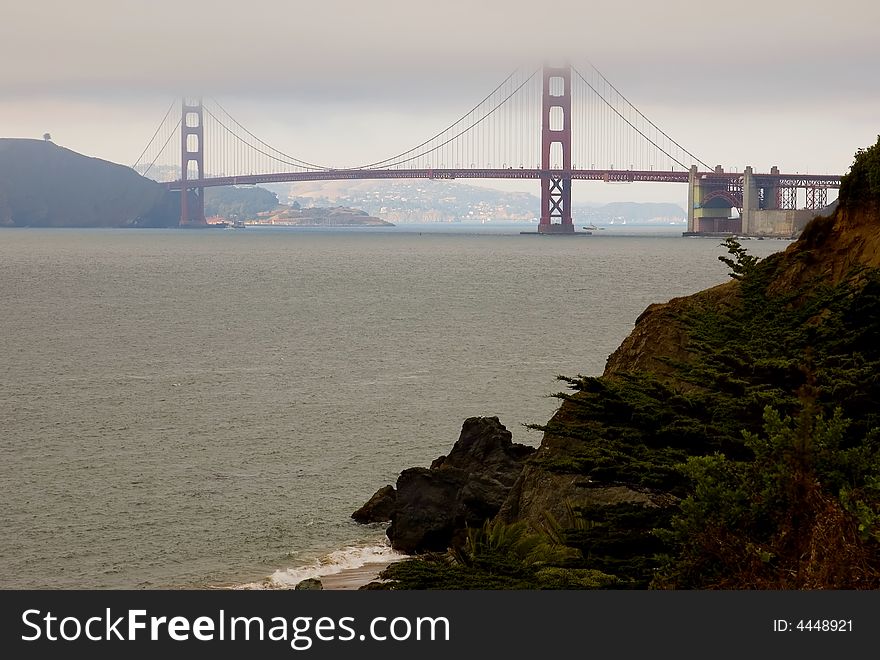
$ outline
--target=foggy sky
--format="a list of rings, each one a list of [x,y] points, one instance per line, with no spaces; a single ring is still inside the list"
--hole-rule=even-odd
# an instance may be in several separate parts
[[[34,0],[4,7],[0,28],[0,137],[38,137],[49,131],[59,145],[127,165],[137,158],[173,98],[185,93],[215,96],[243,124],[272,145],[311,162],[351,163],[375,161],[414,145],[450,124],[482,98],[518,65],[534,67],[547,60],[591,61],[647,116],[701,159],[740,170],[748,163],[765,172],[773,164],[789,172],[845,173],[857,148],[872,144],[880,131],[880,6],[864,0],[741,2],[623,2],[483,0],[433,2],[374,0],[369,2],[262,0],[246,2],[90,0],[60,2]],[[575,197],[603,201],[619,198],[682,202],[687,193],[676,186],[614,188],[578,183]]]

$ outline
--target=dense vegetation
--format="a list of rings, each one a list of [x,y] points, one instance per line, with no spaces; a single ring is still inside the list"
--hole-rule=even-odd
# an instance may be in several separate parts
[[[277,195],[269,190],[255,186],[247,187],[213,187],[205,189],[205,213],[208,217],[219,216],[229,220],[243,220],[254,218],[258,213],[275,209],[279,206]]]
[[[843,180],[839,196],[840,204],[871,203],[875,204],[880,203],[880,134],[876,142],[872,147],[860,149],[856,152],[850,172]]]
[[[819,219],[805,230],[803,249],[757,261],[734,240],[725,242],[733,282],[712,296],[693,297],[680,320],[688,335],[686,360],[667,360],[665,373],[615,373],[604,377],[563,378],[570,390],[557,395],[564,403],[559,413],[541,429],[565,450],[544,452],[534,461],[547,471],[579,476],[593,484],[621,484],[637,491],[663,495],[666,505],[620,504],[573,508],[565,521],[548,520],[543,529],[496,523],[471,531],[467,547],[442,555],[393,565],[384,573],[392,588],[880,588],[880,273],[880,269],[855,266],[836,282],[819,275],[780,288],[794,261],[812,262],[832,219]],[[841,193],[841,205],[880,208],[880,138],[875,146],[858,152]]]

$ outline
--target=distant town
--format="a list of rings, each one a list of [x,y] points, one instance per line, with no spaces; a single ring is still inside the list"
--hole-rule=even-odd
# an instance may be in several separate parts
[[[270,184],[262,186],[276,193],[281,204],[297,204],[300,208],[321,207],[345,207],[359,209],[370,215],[395,224],[442,223],[536,223],[540,202],[537,196],[529,193],[503,191],[451,181],[435,180],[400,180],[396,181],[339,181],[283,184]],[[686,225],[686,211],[676,204],[619,202],[604,205],[576,205],[572,211],[574,223],[599,225],[630,224]]]
[[[296,209],[346,209],[363,211],[369,216],[394,224],[446,223],[537,223],[540,206],[540,198],[532,193],[506,191],[449,180],[353,180],[265,184],[237,188],[239,195],[233,195],[231,190],[207,189],[208,200],[216,196],[239,199],[250,197],[245,191],[252,190],[264,203],[258,209],[252,205],[242,209],[235,218],[224,216],[226,220],[242,220],[252,224],[269,224],[282,222],[259,190],[268,190],[276,195],[278,204]],[[572,213],[574,223],[578,225],[687,225],[686,209],[676,204],[657,202],[613,202],[606,204],[573,204]],[[174,168],[159,166],[147,174],[160,180],[173,180],[178,174]],[[215,206],[210,213],[219,211]]]

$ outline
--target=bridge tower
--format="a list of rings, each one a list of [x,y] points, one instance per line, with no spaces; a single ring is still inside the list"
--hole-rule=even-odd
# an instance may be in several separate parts
[[[204,179],[204,154],[203,111],[202,98],[190,99],[184,98],[182,102],[181,129],[181,180],[182,184],[180,202],[180,225],[206,225],[204,206],[204,187],[187,186],[189,165],[195,162],[197,179]]]
[[[537,233],[567,234],[574,232],[571,214],[571,71],[569,64],[562,67],[543,66],[543,80],[541,178],[541,216]]]

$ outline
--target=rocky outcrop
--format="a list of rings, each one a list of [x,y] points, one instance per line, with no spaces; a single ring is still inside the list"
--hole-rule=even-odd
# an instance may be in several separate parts
[[[521,469],[523,460],[532,454],[536,449],[525,445],[512,443],[512,434],[501,423],[497,417],[473,417],[466,420],[463,424],[459,439],[447,456],[441,456],[432,463],[431,469],[459,469],[469,473],[479,474],[484,477],[498,482],[507,487],[512,485]]]
[[[363,524],[387,522],[391,520],[393,514],[396,506],[396,492],[393,486],[387,485],[378,490],[364,505],[353,513],[351,517],[357,522]]]
[[[604,373],[605,377],[624,372],[649,371],[658,375],[674,374],[673,362],[689,361],[691,354],[688,345],[688,331],[683,319],[684,313],[697,300],[715,305],[730,305],[732,282],[708,289],[692,296],[676,298],[664,303],[650,304],[636,320],[633,329],[620,346],[608,357]]]
[[[800,238],[783,252],[774,255],[765,261],[775,269],[767,293],[776,295],[809,287],[814,282],[836,285],[856,268],[880,268],[880,204],[863,204],[856,208],[842,206],[830,217],[818,217],[806,227]],[[687,318],[689,312],[699,308],[734,309],[740,302],[738,281],[731,281],[691,295],[651,305],[638,317],[631,333],[608,358],[603,376],[612,378],[618,374],[645,371],[674,380],[679,366],[700,355],[691,347]],[[675,382],[686,389],[690,384]]]
[[[376,522],[391,519],[387,534],[395,550],[411,554],[445,550],[465,533],[466,528],[479,526],[497,514],[522,471],[525,460],[535,452],[534,448],[513,443],[511,434],[496,417],[474,417],[464,421],[459,439],[448,455],[437,458],[429,468],[414,467],[403,471],[398,478],[395,489],[390,486],[383,487],[352,517],[361,522]]]
[[[0,226],[59,227],[92,227],[165,226],[177,224],[180,207],[168,200],[171,196],[157,183],[141,176],[130,168],[95,158],[90,158],[43,140],[0,138]]]

